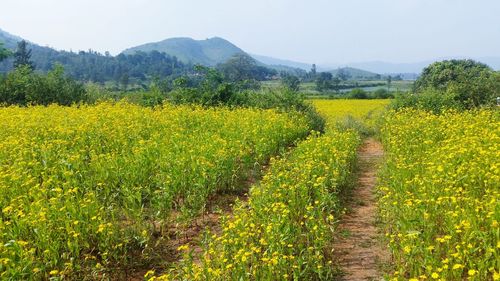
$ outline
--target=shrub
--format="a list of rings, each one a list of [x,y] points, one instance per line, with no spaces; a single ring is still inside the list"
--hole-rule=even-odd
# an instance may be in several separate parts
[[[356,99],[367,99],[368,97],[367,93],[362,89],[358,88],[356,88],[352,90],[351,91],[349,94],[349,98]]]
[[[0,82],[0,103],[10,105],[46,105],[54,103],[62,105],[69,105],[83,101],[86,99],[85,89],[83,85],[64,75],[64,68],[60,65],[56,65],[53,70],[45,75],[34,72],[27,66],[22,66],[17,68],[8,74]]]
[[[395,104],[396,107],[415,107],[430,110],[435,112],[444,109],[442,108],[469,109],[494,105],[496,97],[500,95],[500,74],[494,71],[486,65],[472,60],[445,60],[445,61],[433,63],[424,69],[419,79],[415,82],[413,95],[407,96],[401,94]]]

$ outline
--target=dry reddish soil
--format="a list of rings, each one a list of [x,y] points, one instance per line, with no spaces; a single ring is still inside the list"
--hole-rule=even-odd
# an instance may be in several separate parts
[[[381,270],[381,266],[389,262],[390,256],[387,249],[381,242],[376,224],[377,213],[376,200],[374,189],[376,182],[376,173],[383,156],[383,149],[381,143],[373,139],[366,139],[358,153],[358,176],[357,183],[347,203],[347,213],[341,218],[336,233],[338,233],[333,246],[336,265],[339,265],[342,272],[341,280],[383,280],[383,276]]]

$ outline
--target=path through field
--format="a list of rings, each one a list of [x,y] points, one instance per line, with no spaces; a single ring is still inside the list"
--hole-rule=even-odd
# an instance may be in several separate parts
[[[376,182],[376,174],[378,165],[382,159],[383,153],[382,145],[377,141],[373,139],[366,139],[359,151],[358,160],[358,178],[356,186],[347,204],[348,212],[342,217],[337,230],[338,235],[333,246],[335,253],[335,257],[342,272],[342,280],[383,280],[381,271],[380,270],[381,266],[389,261],[389,254],[387,250],[381,243],[378,234],[376,224],[376,199],[374,193],[374,189]]]

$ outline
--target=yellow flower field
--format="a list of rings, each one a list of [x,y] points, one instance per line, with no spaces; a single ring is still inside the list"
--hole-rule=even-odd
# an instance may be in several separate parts
[[[222,232],[210,237],[201,256],[201,262],[194,261],[187,246],[178,250],[186,250],[185,260],[181,262],[179,267],[159,277],[152,277],[148,280],[318,280],[329,280],[332,276],[332,267],[325,253],[331,239],[334,218],[339,210],[339,203],[337,195],[346,184],[350,177],[360,139],[356,132],[345,132],[333,131],[323,136],[312,136],[298,145],[287,157],[271,160],[270,169],[264,176],[261,183],[251,188],[248,202],[236,205],[233,216],[222,221]]]
[[[447,112],[438,116],[423,111],[408,110],[388,115],[381,135],[388,153],[386,166],[382,174],[379,204],[381,214],[393,254],[396,271],[391,276],[396,280],[500,280],[500,262],[500,112],[492,110],[486,110],[466,112]]]
[[[185,251],[185,259],[164,274],[156,277],[152,271],[145,275],[148,280],[329,280],[334,277],[333,272],[334,268],[327,253],[331,242],[334,222],[341,210],[338,195],[341,190],[347,187],[356,158],[356,152],[361,140],[359,134],[353,130],[342,131],[335,128],[334,124],[346,114],[352,114],[360,118],[374,110],[382,110],[387,101],[336,100],[332,101],[313,101],[327,122],[327,132],[323,135],[314,135],[298,144],[296,148],[282,158],[272,160],[269,169],[259,184],[251,188],[248,202],[237,204],[233,215],[222,220],[222,233],[209,236],[198,260],[193,257],[188,245],[180,247],[179,251]],[[357,112],[361,106],[363,112]]]
[[[59,106],[21,108],[11,107],[0,109],[0,279],[23,280],[100,274],[110,264],[127,262],[127,252],[147,248],[151,235],[161,235],[174,209],[186,219],[198,215],[203,210],[209,195],[221,190],[238,188],[238,183],[257,162],[262,162],[296,140],[305,137],[309,130],[306,120],[297,114],[284,114],[269,110],[245,109],[203,109],[196,107],[176,107],[168,106],[152,109],[123,103],[113,104],[104,103],[94,106],[63,107]]]
[[[330,130],[334,130],[339,127],[344,129],[349,128],[355,129],[361,133],[372,134],[382,114],[389,103],[389,100],[358,100],[348,99],[344,100],[340,99],[332,100],[321,100],[317,99],[311,101],[317,110],[327,121],[327,126]]]
[[[369,100],[339,99],[327,100],[315,99],[311,102],[319,112],[328,118],[342,118],[349,115],[356,118],[366,118],[373,114],[380,112],[388,105],[390,100],[377,100],[375,99]]]

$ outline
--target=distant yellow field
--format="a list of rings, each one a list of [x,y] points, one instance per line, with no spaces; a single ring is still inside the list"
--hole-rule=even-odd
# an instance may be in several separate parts
[[[182,211],[185,217],[200,214],[210,196],[219,190],[239,187],[233,184],[257,163],[262,162],[290,143],[305,136],[308,132],[307,121],[299,115],[279,113],[273,110],[216,108],[204,109],[199,107],[166,105],[152,109],[126,103],[102,103],[97,105],[87,105],[68,107],[59,106],[13,107],[0,108],[0,280],[60,280],[64,278],[84,275],[83,271],[101,272],[127,259],[130,250],[138,247],[147,248],[156,231],[152,224],[169,225],[169,215],[174,211]]]
[[[337,119],[349,115],[353,117],[358,118],[364,117],[368,115],[373,112],[381,111],[383,109],[389,104],[390,100],[342,100],[341,99],[335,100],[321,100],[312,100],[312,103],[323,116],[328,119]]]

